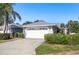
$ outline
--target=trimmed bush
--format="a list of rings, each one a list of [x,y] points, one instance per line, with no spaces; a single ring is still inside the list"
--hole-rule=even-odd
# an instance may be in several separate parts
[[[0,40],[4,40],[11,39],[10,34],[9,33],[5,33],[4,35],[4,33],[0,33]]]
[[[14,37],[19,38],[24,38],[24,34],[22,33],[17,32],[17,33],[14,34]]]
[[[79,34],[69,35],[67,35],[59,33],[57,34],[46,34],[44,38],[45,38],[46,42],[54,44],[67,44],[72,45],[79,44]]]
[[[45,37],[46,42],[56,44],[67,44],[67,42],[66,38],[64,34],[59,34],[61,33],[57,34],[46,34]]]

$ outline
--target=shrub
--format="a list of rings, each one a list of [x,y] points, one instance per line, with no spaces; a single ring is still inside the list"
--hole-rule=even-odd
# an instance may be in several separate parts
[[[72,45],[73,43],[73,45],[78,44],[79,44],[79,34],[73,34],[75,35],[70,35],[70,39],[68,40],[68,44]]]
[[[0,33],[0,40],[4,40],[11,39],[10,34],[8,33]]]
[[[64,34],[59,34],[61,33],[57,34],[46,34],[44,38],[45,38],[46,42],[50,43],[61,44],[67,44],[67,42],[66,38]]]
[[[59,33],[57,34],[46,34],[44,38],[45,38],[46,42],[56,44],[67,44],[72,45],[79,44],[79,34],[69,35],[67,35]]]
[[[14,34],[14,37],[19,38],[24,38],[24,34],[22,33],[17,32],[17,33]]]

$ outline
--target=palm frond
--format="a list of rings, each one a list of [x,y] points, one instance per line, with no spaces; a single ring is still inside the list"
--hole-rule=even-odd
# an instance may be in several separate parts
[[[20,14],[14,11],[13,12],[13,16],[16,21],[16,16],[21,22],[21,16],[19,15]]]

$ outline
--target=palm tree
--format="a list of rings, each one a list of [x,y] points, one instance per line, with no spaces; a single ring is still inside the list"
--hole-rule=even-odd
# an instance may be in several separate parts
[[[0,19],[0,26],[2,26],[4,21],[3,22],[3,18],[1,16]]]
[[[21,19],[20,15],[16,12],[14,11],[12,6],[14,5],[10,3],[0,3],[0,16],[3,17],[4,21],[4,33],[7,33],[8,27],[9,20],[10,21],[14,22],[16,19],[17,16],[21,21]]]

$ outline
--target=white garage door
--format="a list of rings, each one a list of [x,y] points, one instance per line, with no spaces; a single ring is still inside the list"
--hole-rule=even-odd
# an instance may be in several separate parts
[[[25,30],[25,38],[44,38],[44,34],[50,33],[49,32],[49,30]]]

